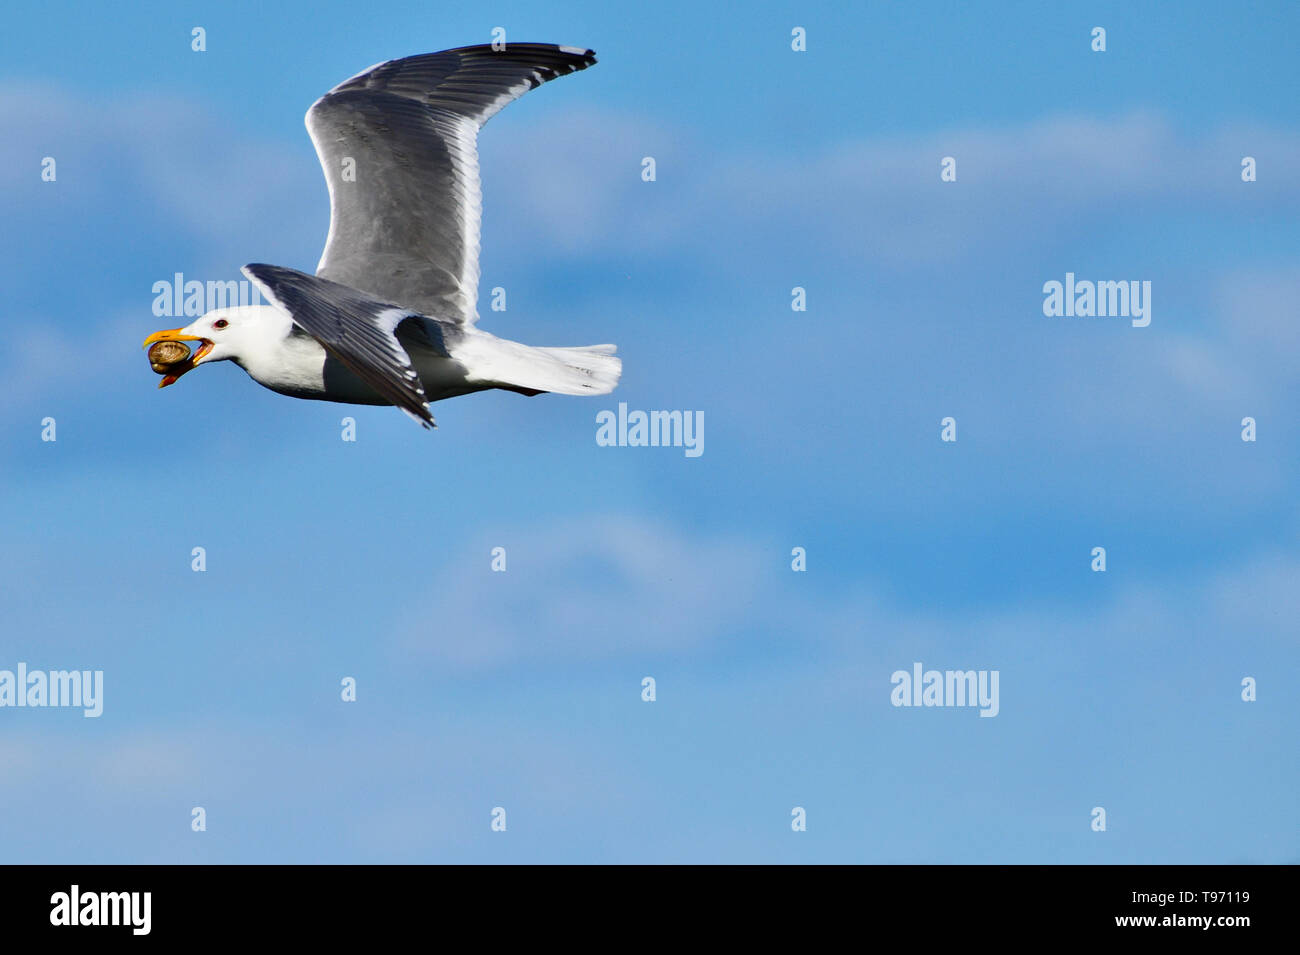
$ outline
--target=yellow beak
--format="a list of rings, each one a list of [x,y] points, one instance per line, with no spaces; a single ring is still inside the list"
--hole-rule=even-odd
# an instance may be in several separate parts
[[[178,379],[198,365],[214,346],[213,341],[197,336],[185,334],[182,328],[158,331],[148,336],[141,346],[147,348],[156,343],[164,341],[199,341],[203,343],[188,360],[179,363],[160,380],[159,388],[163,388],[175,383]]]

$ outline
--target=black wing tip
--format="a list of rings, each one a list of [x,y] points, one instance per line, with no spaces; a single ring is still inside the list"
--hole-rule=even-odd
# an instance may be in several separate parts
[[[595,51],[589,48],[556,44],[528,42],[507,42],[500,44],[480,44],[451,49],[444,52],[472,56],[492,55],[525,59],[541,58],[552,62],[541,64],[553,69],[564,68],[568,72],[585,69],[597,63]]]
[[[327,103],[334,95],[387,83],[391,78],[429,68],[446,70],[446,58],[455,57],[461,68],[484,66],[491,60],[498,59],[516,67],[522,67],[537,74],[530,82],[530,88],[568,74],[586,69],[597,62],[594,50],[588,48],[531,42],[508,42],[500,44],[480,44],[403,57],[385,61],[336,85],[310,107],[307,114],[307,126],[311,129],[311,117],[323,103]],[[444,71],[431,85],[436,87],[447,76]]]
[[[403,411],[420,425],[425,430],[437,430],[437,423],[426,402],[420,404],[410,403],[398,404],[399,410]]]

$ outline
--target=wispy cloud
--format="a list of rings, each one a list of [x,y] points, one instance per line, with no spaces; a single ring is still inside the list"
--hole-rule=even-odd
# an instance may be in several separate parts
[[[790,570],[788,552],[754,538],[694,534],[636,517],[586,516],[488,536],[506,547],[507,571],[492,572],[487,545],[479,562],[462,560],[439,567],[427,592],[398,613],[393,650],[397,657],[428,660],[455,671],[477,671],[525,664],[560,666],[612,659],[671,661],[721,647],[743,652],[746,643],[780,641],[798,658],[856,667],[885,665],[894,656],[930,648],[950,653],[959,647],[1017,660],[1045,635],[1085,648],[1177,638],[1187,647],[1213,652],[1225,633],[1239,633],[1247,620],[1250,638],[1237,644],[1278,649],[1297,645],[1285,622],[1300,593],[1300,560],[1278,552],[1252,555],[1239,562],[1208,568],[1187,579],[1148,578],[1121,570],[1102,600],[1085,603],[1059,597],[1005,601],[981,610],[942,610],[890,600],[870,579],[848,583],[838,574],[827,580]]]
[[[481,562],[465,561],[443,567],[429,593],[405,612],[398,625],[400,652],[467,669],[517,664],[525,661],[590,660],[639,654],[653,657],[736,636],[753,614],[752,604],[760,588],[764,555],[750,542],[736,538],[700,538],[673,533],[638,518],[585,515],[541,526],[507,529],[486,537]],[[491,546],[505,548],[506,572],[490,570]]]

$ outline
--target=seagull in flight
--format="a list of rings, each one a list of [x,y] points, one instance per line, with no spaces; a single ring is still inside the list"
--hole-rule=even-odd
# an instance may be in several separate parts
[[[478,45],[383,62],[341,83],[310,106],[305,122],[323,168],[330,196],[331,220],[324,250],[314,275],[279,266],[252,263],[241,269],[271,304],[214,309],[186,327],[155,332],[143,342],[199,342],[194,354],[168,365],[157,365],[165,388],[200,364],[230,359],[266,388],[291,397],[371,405],[394,405],[427,428],[436,426],[428,403],[494,387],[523,394],[601,395],[613,391],[622,372],[615,346],[535,347],[497,337],[477,327],[481,198],[476,142],[479,128],[502,108],[534,87],[597,62],[590,49],[534,43],[511,43],[500,49]]]

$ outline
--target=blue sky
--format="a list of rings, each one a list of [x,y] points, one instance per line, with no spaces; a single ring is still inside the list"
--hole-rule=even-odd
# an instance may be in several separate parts
[[[125,11],[53,3],[8,11],[0,61],[0,276],[9,292],[0,364],[7,391],[0,419],[0,668],[103,669],[105,713],[0,708],[0,860],[26,862],[1296,862],[1300,564],[1297,298],[1300,294],[1300,158],[1294,4],[1236,10],[1209,3],[742,5],[477,4],[143,4]],[[489,40],[498,25],[513,39],[592,46],[600,64],[515,102],[483,129],[483,327],[535,345],[617,342],[625,367],[619,391],[601,400],[486,393],[435,404],[440,430],[424,434],[398,411],[289,400],[261,389],[230,363],[204,368],[161,392],[140,351],[159,279],[234,279],[247,261],[314,268],[328,223],[327,194],[301,116],[323,90],[379,60]],[[1152,282],[1152,323],[1044,317],[1042,285],[1071,271],[1084,278]],[[929,668],[999,670],[1001,712],[891,706],[891,674],[917,661]],[[595,415],[618,404],[704,412],[705,450],[597,447]],[[506,287],[508,311],[489,311],[486,291]],[[958,181],[940,182],[941,157],[957,158]],[[1090,571],[1092,547],[1107,547],[1107,572]],[[356,417],[358,441],[340,440],[342,415]],[[1241,182],[1241,157],[1257,159],[1258,181]],[[807,28],[807,52],[790,51],[792,27]],[[939,441],[944,416],[958,420],[958,441]],[[1089,49],[1092,27],[1107,28],[1107,52]],[[792,287],[807,288],[808,311],[790,310]],[[191,27],[207,30],[207,52],[190,50]],[[206,808],[208,831],[190,831],[193,806]],[[657,181],[641,181],[641,157],[656,157]],[[791,572],[794,546],[807,548],[808,571]],[[807,809],[807,832],[790,830],[793,806]],[[1258,420],[1258,441],[1240,440],[1244,416]],[[57,442],[41,442],[42,418],[57,419]],[[507,832],[489,830],[495,806],[507,809]],[[1240,700],[1242,678],[1258,680],[1258,700]],[[1107,832],[1089,828],[1094,806],[1107,809]],[[657,680],[657,701],[641,701],[642,677]]]

